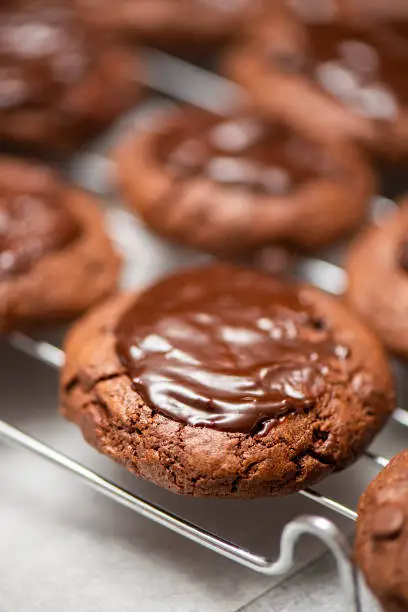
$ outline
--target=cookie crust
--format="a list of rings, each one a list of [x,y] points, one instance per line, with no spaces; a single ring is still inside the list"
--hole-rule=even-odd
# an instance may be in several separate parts
[[[404,269],[400,263],[400,253],[408,232],[408,199],[403,199],[399,209],[382,221],[380,226],[371,226],[362,233],[351,247],[346,264],[348,279],[347,298],[349,303],[375,331],[389,350],[403,358],[408,359],[408,323],[406,315],[408,307],[408,271]]]
[[[0,65],[3,69],[0,78],[0,138],[3,143],[28,146],[35,150],[48,150],[63,153],[71,152],[96,135],[120,115],[135,104],[141,96],[141,85],[138,78],[142,70],[137,54],[106,36],[86,26],[72,7],[50,7],[41,3],[36,7],[4,8],[0,30]],[[12,42],[27,37],[30,43],[25,46]],[[39,29],[42,38],[32,33],[35,28]]]
[[[347,144],[316,144],[327,156],[335,169],[331,176],[318,175],[313,179],[301,184],[288,194],[267,196],[246,193],[199,176],[176,180],[160,158],[159,144],[163,138],[179,134],[195,118],[205,115],[204,111],[186,108],[163,116],[151,130],[127,137],[114,153],[117,164],[118,180],[128,206],[140,215],[147,225],[159,234],[172,240],[211,252],[224,253],[245,252],[273,243],[285,244],[297,250],[312,250],[331,243],[355,229],[365,218],[369,201],[374,189],[374,177],[363,155],[354,146]]]
[[[408,131],[408,107],[402,104],[391,119],[377,120],[367,115],[355,112],[350,108],[322,90],[311,78],[294,67],[281,67],[276,58],[276,54],[288,57],[304,53],[305,48],[309,43],[310,34],[307,27],[294,12],[281,7],[272,10],[254,27],[249,29],[248,40],[227,53],[224,60],[224,70],[228,76],[244,88],[252,105],[265,117],[279,116],[309,135],[324,141],[341,140],[353,140],[363,144],[375,152],[391,158],[397,158],[407,153]],[[366,12],[362,7],[359,12],[357,2],[354,10],[352,6],[342,8],[335,16],[335,21],[331,21],[332,14],[326,15],[327,21],[323,18],[310,26],[328,25],[332,23],[342,26],[348,23],[347,17],[356,18],[367,17]],[[398,18],[394,11],[389,15],[389,19]],[[378,20],[382,16],[378,10]]]

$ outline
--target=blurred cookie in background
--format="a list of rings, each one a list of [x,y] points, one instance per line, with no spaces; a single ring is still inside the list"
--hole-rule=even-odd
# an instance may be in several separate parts
[[[196,49],[202,45],[218,44],[230,40],[240,34],[248,21],[261,13],[264,6],[271,4],[275,0],[118,0],[114,2],[107,0],[77,0],[83,15],[92,23],[111,30],[117,33],[161,48],[183,50]]]
[[[66,362],[61,373],[61,412],[80,427],[87,442],[138,476],[177,493],[198,497],[249,498],[284,495],[298,491],[353,463],[383,426],[396,405],[389,364],[380,343],[339,300],[311,286],[284,282],[250,269],[220,264],[177,272],[153,284],[138,295],[119,295],[91,312],[71,329],[65,343]]]
[[[119,115],[134,104],[140,96],[140,64],[134,53],[109,40],[104,34],[91,31],[78,16],[71,7],[45,2],[31,3],[24,2],[13,8],[8,4],[0,11],[0,139],[2,144],[11,143],[30,146],[33,151],[39,150],[72,151],[97,134]]]
[[[379,19],[347,20],[334,10],[336,4],[326,3],[324,11],[305,9],[313,3],[305,3],[301,11],[292,11],[285,7],[274,8],[248,31],[247,42],[229,53],[225,60],[225,69],[231,77],[244,87],[251,103],[265,116],[278,114],[304,131],[324,140],[353,139],[386,156],[397,157],[408,152],[408,83],[405,76],[408,59],[408,21]]]
[[[387,348],[404,359],[408,359],[408,198],[402,198],[400,207],[383,220],[379,226],[370,227],[359,236],[351,247],[346,266],[348,277],[347,299],[349,303],[375,331]]]
[[[227,117],[221,117],[191,107],[187,107],[161,115],[150,129],[125,137],[115,153],[119,183],[128,206],[140,215],[147,225],[159,234],[177,242],[218,254],[238,255],[271,244],[310,251],[331,243],[356,228],[363,222],[374,187],[372,171],[357,148],[346,143],[323,144],[298,132],[280,121],[266,123],[249,112],[242,111]]]
[[[40,324],[51,324],[73,318],[115,290],[120,271],[120,260],[104,230],[103,216],[91,195],[64,182],[56,172],[38,164],[0,156],[0,332],[30,328]]]

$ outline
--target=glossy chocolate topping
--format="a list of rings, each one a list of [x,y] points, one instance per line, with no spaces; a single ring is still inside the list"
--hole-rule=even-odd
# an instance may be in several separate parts
[[[158,145],[158,153],[161,159],[177,178],[184,178],[202,176],[226,186],[270,196],[286,194],[301,183],[331,170],[327,157],[320,148],[297,135],[283,125],[266,125],[251,116],[240,116],[226,120],[203,112],[188,110],[183,118],[183,127],[163,136]]]
[[[74,82],[78,82],[87,71],[93,54],[90,40],[81,24],[66,7],[45,5],[41,8],[15,11],[5,9],[0,12],[0,109],[10,110],[21,107],[40,108],[52,101],[57,104],[62,91]]]
[[[273,422],[293,412],[309,411],[326,390],[326,379],[333,363],[348,359],[348,348],[337,345],[325,324],[303,300],[300,291],[255,271],[224,265],[210,267],[181,273],[160,282],[144,292],[122,316],[116,328],[118,355],[128,371],[135,389],[148,405],[170,418],[191,425],[209,427],[231,432],[265,433]]]
[[[0,176],[0,280],[4,280],[13,275],[28,271],[44,254],[62,248],[77,237],[79,230],[75,220],[66,208],[60,203],[62,186],[48,173],[26,176],[22,170],[21,183],[13,184],[7,180],[7,176]]]

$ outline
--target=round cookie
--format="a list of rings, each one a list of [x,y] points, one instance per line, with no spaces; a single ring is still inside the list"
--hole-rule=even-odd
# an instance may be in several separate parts
[[[166,114],[149,129],[126,138],[116,152],[118,178],[128,204],[156,232],[175,241],[215,253],[232,253],[243,252],[272,243],[282,243],[298,249],[313,249],[329,244],[357,227],[365,218],[374,183],[373,175],[359,151],[351,145],[343,144],[324,145],[303,137],[281,122],[265,123],[246,111],[224,118],[193,108],[183,108]]]
[[[369,586],[378,598],[385,612],[406,612],[408,608],[408,493],[408,451],[403,451],[391,460],[387,467],[374,479],[362,496],[359,503],[355,548],[355,556]]]
[[[115,289],[120,269],[120,260],[104,231],[102,215],[90,195],[64,183],[54,171],[38,165],[6,158],[0,158],[0,332],[6,332],[72,318],[111,293]]]
[[[404,154],[408,151],[408,86],[404,78],[408,57],[408,20],[340,20],[310,18],[307,22],[308,12],[304,13],[305,22],[292,11],[276,8],[267,15],[249,33],[247,42],[228,54],[225,63],[227,73],[244,87],[252,104],[264,115],[281,116],[300,129],[323,140],[354,139],[378,152],[392,157]]]
[[[137,81],[137,76],[140,71],[138,60],[133,53],[87,27],[70,7],[42,2],[33,5],[7,6],[0,9],[0,139],[2,144],[11,143],[65,152],[74,149],[97,134],[119,115],[134,104],[140,96],[140,85]]]
[[[408,323],[407,319],[408,301],[408,199],[404,199],[397,211],[384,219],[380,226],[369,227],[357,238],[351,247],[346,263],[348,278],[347,299],[349,303],[375,331],[388,349],[404,358],[408,358]]]
[[[119,0],[113,4],[108,0],[78,0],[79,7],[86,19],[104,29],[109,29],[162,48],[191,49],[206,45],[224,42],[240,34],[247,22],[260,13],[265,0],[229,0],[225,1],[191,0]]]
[[[220,264],[176,273],[135,296],[119,296],[89,314],[72,328],[65,343],[66,359],[61,378],[61,412],[80,427],[87,442],[134,473],[176,493],[201,497],[244,498],[282,495],[297,491],[348,465],[358,457],[384,423],[396,404],[389,366],[378,340],[337,300],[312,287],[287,284],[256,271]]]

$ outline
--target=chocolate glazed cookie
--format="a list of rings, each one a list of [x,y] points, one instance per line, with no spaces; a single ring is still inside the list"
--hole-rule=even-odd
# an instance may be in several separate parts
[[[160,47],[183,49],[205,44],[221,43],[240,34],[249,20],[259,14],[264,3],[272,0],[130,0],[117,0],[114,4],[108,0],[76,0],[83,15],[89,22],[141,40]]]
[[[281,122],[267,124],[244,112],[224,119],[191,107],[166,114],[151,130],[128,137],[116,153],[118,177],[129,206],[140,214],[147,224],[158,233],[175,241],[217,253],[236,253],[273,243],[283,243],[299,249],[313,249],[332,242],[358,226],[365,216],[374,181],[371,171],[358,151],[351,145],[322,145],[303,137]]]
[[[407,318],[408,300],[408,198],[402,201],[399,209],[382,222],[379,227],[370,227],[352,244],[346,265],[348,276],[347,298],[349,303],[366,321],[376,332],[388,349],[408,360],[408,322]]]
[[[0,138],[3,144],[8,142],[61,151],[72,150],[96,134],[119,115],[134,104],[140,93],[140,87],[136,79],[140,70],[137,59],[128,51],[85,26],[70,7],[40,2],[31,7],[23,3],[23,7],[7,6],[0,9]]]
[[[179,273],[156,284],[138,296],[119,296],[87,316],[72,329],[66,341],[66,363],[61,376],[61,412],[79,426],[88,442],[136,474],[174,492],[196,496],[247,498],[292,493],[354,462],[384,423],[394,407],[394,392],[388,363],[377,340],[337,300],[312,287],[285,284],[255,271],[221,264]]]
[[[120,268],[120,261],[104,231],[102,216],[90,195],[66,184],[51,170],[26,162],[3,158],[0,162],[0,332],[30,327],[38,323],[48,323],[71,318],[81,313],[94,303],[111,293],[115,288]]]
[[[303,10],[303,22],[294,11],[275,9],[249,33],[248,42],[229,54],[226,60],[226,69],[230,76],[244,87],[255,107],[266,116],[278,114],[299,128],[324,140],[352,138],[385,155],[394,156],[408,152],[408,85],[404,77],[408,60],[408,21],[388,20],[343,21],[330,19],[330,14],[322,22]]]
[[[355,557],[364,574],[367,583],[378,598],[385,612],[407,612],[408,606],[408,451],[404,451],[391,460],[387,467],[377,476],[364,493],[359,502],[355,549]]]

